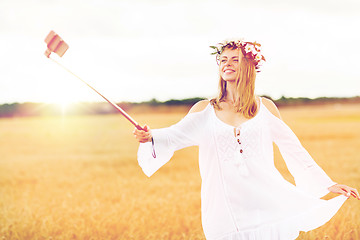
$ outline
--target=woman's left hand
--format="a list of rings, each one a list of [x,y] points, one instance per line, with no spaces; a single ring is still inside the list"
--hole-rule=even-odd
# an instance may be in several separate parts
[[[345,195],[347,197],[353,196],[355,198],[359,200],[360,200],[360,196],[357,190],[357,189],[348,186],[346,185],[336,184],[332,186],[327,189],[331,192]]]

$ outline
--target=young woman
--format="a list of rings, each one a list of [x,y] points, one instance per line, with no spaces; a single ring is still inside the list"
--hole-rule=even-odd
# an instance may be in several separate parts
[[[201,196],[202,225],[206,239],[267,240],[285,240],[294,239],[299,235],[299,231],[310,231],[328,222],[350,195],[360,200],[356,189],[333,182],[304,149],[294,133],[281,119],[280,114],[276,106],[271,100],[254,95],[256,72],[265,59],[261,54],[259,44],[240,40],[222,42],[217,46],[213,46],[219,64],[220,84],[219,94],[215,99],[199,101],[181,121],[171,127],[152,130],[145,124],[144,131],[134,130],[134,135],[139,142],[138,161],[146,175],[150,176],[169,160],[176,150],[193,145],[199,145],[199,164],[202,181]],[[290,172],[294,177],[296,186],[285,180],[274,166],[273,151],[273,141],[277,144]],[[330,192],[342,194],[330,200],[321,200],[322,196]]]

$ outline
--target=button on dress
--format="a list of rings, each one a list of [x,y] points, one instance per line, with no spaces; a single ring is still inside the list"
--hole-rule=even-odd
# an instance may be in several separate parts
[[[317,164],[303,147],[294,133],[283,121],[272,114],[265,106],[260,97],[260,107],[257,114],[249,120],[236,127],[226,124],[217,117],[213,106],[209,103],[205,109],[200,112],[190,113],[177,123],[169,127],[152,130],[156,159],[152,155],[152,143],[140,143],[138,151],[138,161],[144,173],[149,177],[172,158],[174,151],[191,146],[199,146],[199,168],[202,181],[201,188],[201,209],[202,225],[206,239],[211,240],[285,240],[296,239],[301,231],[309,231],[323,225],[333,217],[348,197],[340,195],[329,200],[319,199],[328,193],[328,187],[335,184]],[[277,145],[286,164],[295,181],[295,186],[283,178],[274,165],[273,142]]]

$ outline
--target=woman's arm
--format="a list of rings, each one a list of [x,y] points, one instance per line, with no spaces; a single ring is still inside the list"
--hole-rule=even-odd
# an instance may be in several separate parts
[[[329,191],[342,194],[346,196],[350,192],[354,197],[359,199],[359,195],[356,190],[345,185],[338,184],[332,181],[326,174],[316,163],[309,154],[303,147],[298,139],[291,129],[282,121],[279,111],[275,104],[270,99],[263,98],[263,102],[268,110],[268,121],[272,138],[278,147],[283,157],[290,172],[293,176],[295,180],[296,186],[313,195],[319,197],[326,195]]]
[[[149,177],[154,173],[162,166],[170,160],[176,150],[191,146],[198,145],[202,136],[202,130],[201,126],[204,121],[202,111],[205,109],[209,102],[208,100],[204,100],[195,104],[186,116],[177,123],[169,127],[151,130],[148,126],[144,125],[144,130],[139,130],[135,129],[133,133],[135,137],[140,143],[138,154],[138,161],[144,172]],[[151,154],[154,149],[157,157],[155,157]]]
[[[133,132],[135,138],[141,143],[151,142],[152,140],[152,136],[150,127],[145,124],[143,128],[145,130],[138,130],[136,127]],[[188,114],[193,113],[200,112],[204,110],[209,103],[209,101],[207,100],[202,100],[193,105]]]

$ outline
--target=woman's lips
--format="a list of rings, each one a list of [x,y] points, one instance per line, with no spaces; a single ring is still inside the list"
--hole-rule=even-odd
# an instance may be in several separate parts
[[[224,73],[229,74],[230,73],[234,73],[235,71],[231,69],[228,69],[224,70]]]

